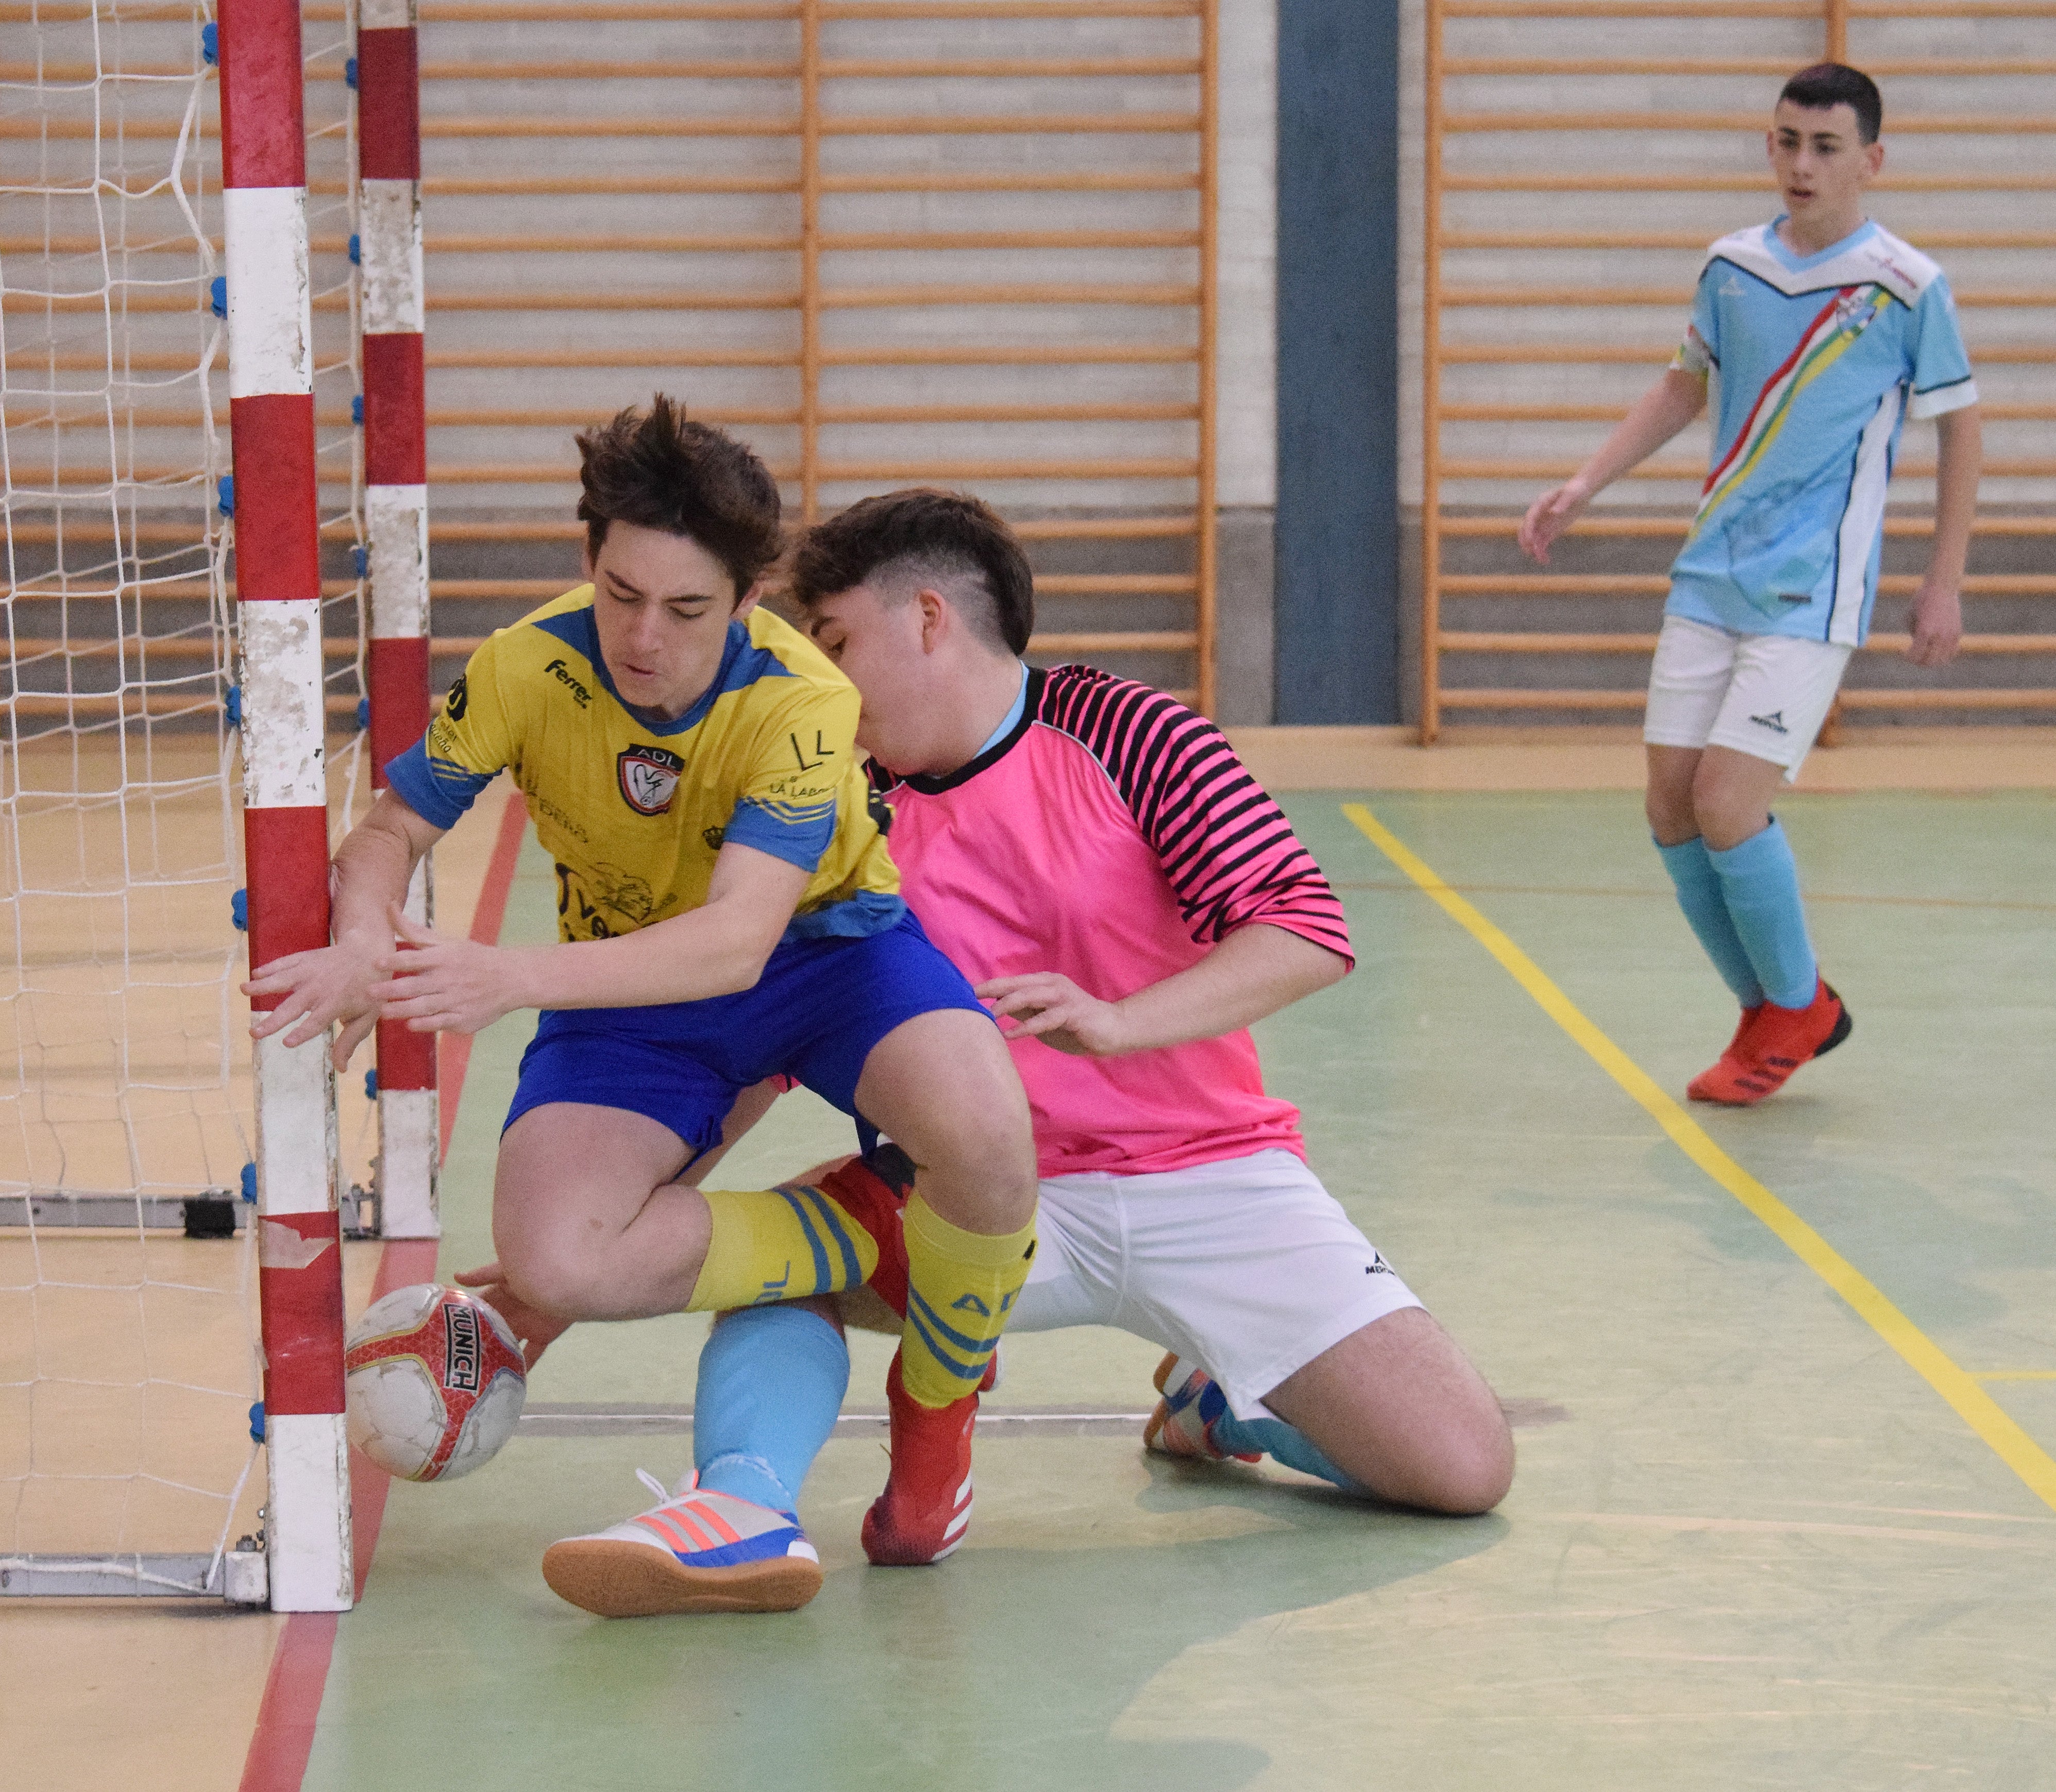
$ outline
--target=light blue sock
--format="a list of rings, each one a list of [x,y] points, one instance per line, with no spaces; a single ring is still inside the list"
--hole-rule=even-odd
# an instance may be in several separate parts
[[[1301,1431],[1276,1418],[1243,1420],[1224,1410],[1211,1423],[1210,1434],[1217,1446],[1232,1454],[1267,1454],[1287,1466],[1327,1481],[1347,1492],[1362,1495],[1368,1491],[1332,1464]]]
[[[727,1314],[715,1327],[700,1357],[694,1419],[694,1458],[700,1487],[743,1498],[785,1513],[795,1513],[801,1484],[832,1430],[848,1384],[850,1359],[842,1336],[828,1320],[801,1307],[769,1305]]]
[[[1765,991],[1727,907],[1721,877],[1702,838],[1698,837],[1672,847],[1657,843],[1657,849],[1675,888],[1678,903],[1690,927],[1722,978],[1744,1007],[1754,1007],[1765,1000]]]
[[[1786,1008],[1805,1007],[1813,1001],[1818,979],[1817,964],[1806,931],[1796,864],[1785,833],[1774,817],[1765,829],[1730,850],[1708,852],[1708,857],[1720,879],[1727,911],[1762,987],[1772,1003]]]

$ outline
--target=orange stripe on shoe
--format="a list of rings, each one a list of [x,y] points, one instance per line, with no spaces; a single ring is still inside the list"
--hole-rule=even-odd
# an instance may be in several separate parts
[[[709,1507],[696,1509],[695,1515],[699,1521],[714,1532],[723,1542],[732,1544],[741,1542],[741,1534],[715,1509]]]
[[[695,1540],[693,1548],[703,1551],[715,1547],[718,1541],[705,1522],[706,1513],[681,1505],[668,1509],[667,1514],[670,1520]]]
[[[675,1552],[691,1553],[704,1546],[680,1526],[673,1515],[660,1511],[642,1515],[635,1521],[650,1529]]]

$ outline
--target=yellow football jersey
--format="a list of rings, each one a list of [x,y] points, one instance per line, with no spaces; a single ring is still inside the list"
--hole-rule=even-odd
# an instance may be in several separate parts
[[[448,829],[502,769],[522,788],[541,844],[556,860],[560,937],[567,940],[612,937],[702,905],[719,849],[733,840],[812,872],[791,931],[796,936],[867,935],[895,924],[904,912],[884,836],[890,814],[871,793],[853,743],[860,706],[857,690],[805,636],[761,607],[730,625],[721,668],[706,693],[677,722],[653,722],[620,700],[600,654],[590,584],[573,590],[492,636],[476,651],[424,738],[386,766],[389,785],[425,821]]]

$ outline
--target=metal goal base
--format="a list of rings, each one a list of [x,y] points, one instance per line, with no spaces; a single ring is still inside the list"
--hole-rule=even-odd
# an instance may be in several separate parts
[[[269,1598],[267,1558],[262,1549],[252,1546],[224,1553],[39,1555],[0,1556],[0,1597],[208,1598],[239,1606],[266,1606]]]

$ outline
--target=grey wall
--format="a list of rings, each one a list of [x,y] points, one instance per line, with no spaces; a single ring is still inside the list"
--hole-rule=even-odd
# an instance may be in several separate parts
[[[1279,0],[1279,26],[1275,720],[1286,724],[1387,723],[1399,720],[1398,520],[1397,507],[1398,35],[1398,0]]]

